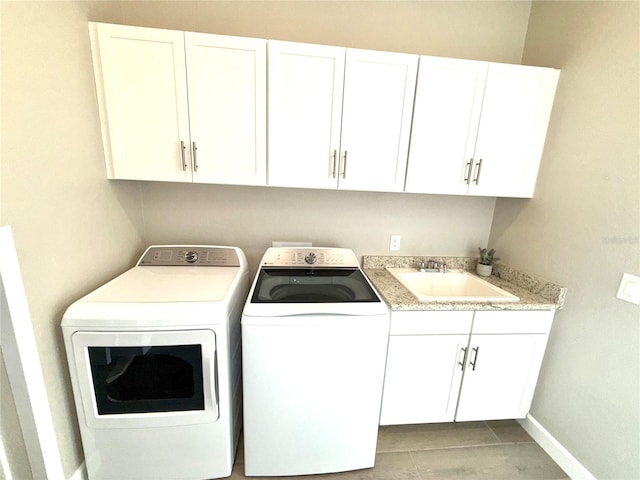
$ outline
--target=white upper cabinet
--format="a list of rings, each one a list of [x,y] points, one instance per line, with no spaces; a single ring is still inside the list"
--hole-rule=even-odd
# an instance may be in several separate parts
[[[289,42],[89,22],[101,124],[108,178],[121,179],[395,192],[518,197],[532,197],[560,71],[552,69]]]
[[[467,194],[470,168],[473,157],[487,73],[488,64],[484,62],[422,56],[420,60],[406,186],[406,191],[417,193]]]
[[[533,195],[559,75],[559,70],[547,68],[491,63],[489,67],[474,158],[475,162],[473,176],[470,181],[469,193],[475,195],[518,197],[532,197]]]
[[[269,139],[268,155],[269,161],[268,184],[272,186],[283,186],[309,188],[337,188],[337,162],[340,146],[340,139],[345,53],[345,48],[327,46],[275,41],[269,41],[268,47],[269,51],[269,107],[268,111]]]
[[[169,181],[191,181],[190,169],[183,167],[188,159],[183,160],[181,145],[189,146],[189,121],[187,99],[184,45],[182,32],[117,25],[91,23],[90,28],[107,172],[108,178]]]
[[[532,197],[559,74],[558,70],[543,68],[421,56],[405,191],[419,193],[465,194],[491,196]]]
[[[108,178],[125,179],[240,184],[266,184],[266,41],[262,40],[117,25],[90,23],[90,27]]]
[[[418,55],[350,49],[347,51],[343,108],[341,146],[341,161],[338,184],[340,189],[357,190],[403,191],[405,177],[418,63]]]
[[[266,181],[266,41],[259,39],[192,33],[185,33],[191,138],[193,177],[193,182],[254,185],[264,185]]]
[[[403,191],[418,56],[412,55],[285,42],[269,41],[269,185],[278,186],[383,191]]]

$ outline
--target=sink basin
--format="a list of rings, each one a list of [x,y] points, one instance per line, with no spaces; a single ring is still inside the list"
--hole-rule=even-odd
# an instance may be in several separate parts
[[[386,268],[389,272],[413,294],[421,302],[444,301],[492,302],[513,302],[520,301],[518,297],[468,272],[450,272],[446,273],[426,272],[421,272],[413,268]]]

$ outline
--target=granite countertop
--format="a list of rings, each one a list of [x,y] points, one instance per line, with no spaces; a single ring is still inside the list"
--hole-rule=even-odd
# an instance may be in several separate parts
[[[389,306],[392,311],[413,310],[554,310],[562,308],[566,294],[566,288],[532,276],[504,264],[498,263],[494,265],[494,273],[489,277],[480,277],[485,280],[520,298],[519,302],[502,302],[486,303],[461,301],[457,302],[421,302],[412,294],[394,277],[385,268],[413,267],[429,260],[445,262],[450,270],[464,270],[475,274],[476,258],[468,257],[400,256],[363,256],[363,271]]]

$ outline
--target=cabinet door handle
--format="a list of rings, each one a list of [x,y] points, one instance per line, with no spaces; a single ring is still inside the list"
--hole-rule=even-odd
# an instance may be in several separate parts
[[[472,350],[472,352],[474,352],[473,360],[470,360],[469,364],[472,366],[472,371],[475,371],[476,368],[479,351],[479,347],[474,347]]]
[[[343,155],[342,164],[342,171],[340,175],[341,175],[343,179],[346,179],[347,161],[347,153],[349,153],[345,150]]]
[[[478,184],[481,171],[482,163],[483,159],[481,158],[478,162],[476,166],[477,168],[476,175],[473,181],[477,186]]]
[[[465,168],[466,170],[464,181],[466,184],[470,184],[471,179],[471,175],[473,162],[473,158],[471,158],[467,163]]]
[[[462,347],[458,355],[458,358],[460,358],[460,354],[462,353],[462,360],[460,360],[458,361],[458,365],[461,366],[461,370],[464,371],[464,369],[466,362],[467,353],[467,349],[466,347]]]
[[[330,163],[330,177],[335,179],[336,177],[337,156],[337,150],[335,149],[334,148]]]
[[[193,166],[194,172],[197,172],[198,170],[197,153],[197,149],[196,142],[192,142],[192,148],[193,162]]]
[[[180,144],[181,152],[182,170],[185,172],[188,166],[185,160],[185,145],[184,141],[181,141]]]

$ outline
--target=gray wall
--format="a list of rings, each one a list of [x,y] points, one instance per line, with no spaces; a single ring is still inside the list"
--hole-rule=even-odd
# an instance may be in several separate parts
[[[531,414],[584,465],[599,479],[632,480],[640,478],[640,434],[639,307],[614,298],[623,272],[640,275],[640,159],[640,30],[640,2],[533,2],[523,62],[547,64],[562,69],[535,197],[532,201],[501,199],[497,201],[491,240],[505,261],[568,287],[566,308],[557,314]]]

